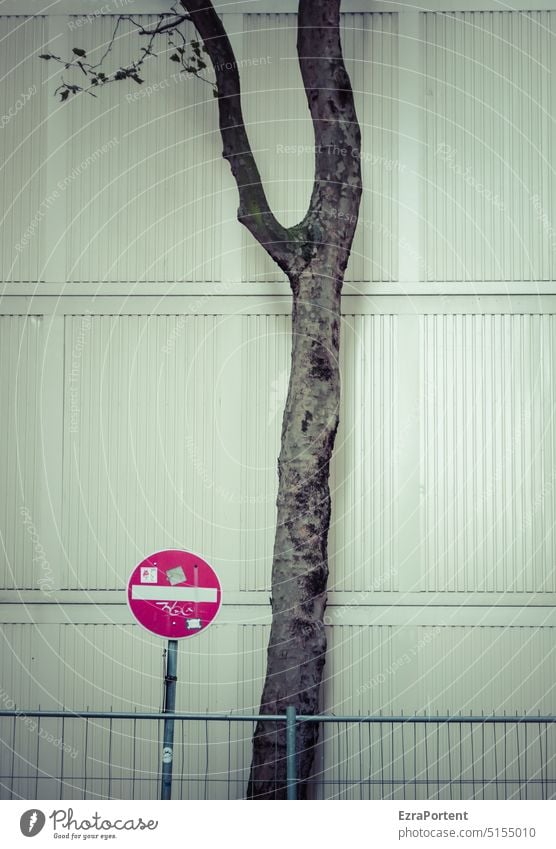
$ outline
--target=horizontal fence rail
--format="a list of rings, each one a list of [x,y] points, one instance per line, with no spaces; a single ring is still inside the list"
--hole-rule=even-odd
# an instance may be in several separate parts
[[[252,737],[257,722],[282,723],[286,729],[287,798],[297,798],[296,729],[300,723],[318,722],[321,726],[313,773],[309,783],[309,799],[556,799],[556,717],[536,715],[425,715],[371,716],[297,715],[291,706],[285,715],[206,714],[175,713],[176,730],[172,799],[243,799],[249,774]],[[162,712],[27,710],[0,710],[0,799],[158,799],[163,721],[169,716]]]

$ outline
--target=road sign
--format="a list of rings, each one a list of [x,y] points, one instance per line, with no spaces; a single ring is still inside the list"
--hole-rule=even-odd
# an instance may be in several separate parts
[[[219,611],[221,603],[221,589],[219,579],[211,566],[198,556],[186,551],[173,549],[158,552],[149,556],[134,569],[129,579],[127,596],[128,604],[133,615],[139,624],[154,634],[171,639],[181,639],[197,635],[212,623]]]

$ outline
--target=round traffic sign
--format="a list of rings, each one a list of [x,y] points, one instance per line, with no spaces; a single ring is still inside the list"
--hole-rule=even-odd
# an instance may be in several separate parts
[[[194,636],[202,632],[212,623],[219,611],[221,603],[221,588],[219,580],[211,566],[195,554],[183,550],[171,549],[152,554],[135,567],[129,579],[127,591],[127,601],[133,615],[140,625],[156,635],[172,639],[181,639]]]

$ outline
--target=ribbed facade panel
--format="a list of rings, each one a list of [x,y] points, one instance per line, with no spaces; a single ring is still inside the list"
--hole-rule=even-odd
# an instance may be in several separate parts
[[[130,613],[130,624],[118,625],[108,621],[104,624],[11,624],[2,626],[4,640],[2,682],[5,697],[29,708],[56,708],[127,711],[131,702],[137,711],[157,711],[162,709],[163,699],[162,677],[164,641],[134,624]],[[228,623],[224,607],[220,620],[197,639],[189,641],[177,687],[177,710],[184,712],[228,712],[233,706],[253,711],[258,705],[260,679],[263,669],[261,657],[266,630],[264,626],[254,626],[259,641],[249,646],[242,637],[247,626]],[[240,679],[229,659],[244,658]],[[254,661],[258,672],[246,672]],[[246,689],[238,688],[238,681],[246,683]]]
[[[554,592],[556,588],[553,564],[556,517],[554,478],[556,447],[554,429],[556,324],[554,315],[447,315],[422,317],[421,355],[423,383],[421,464],[423,565],[421,589],[444,592]]]
[[[41,17],[30,18],[1,16],[0,21],[0,77],[2,92],[2,102],[0,120],[0,191],[3,201],[0,217],[0,276],[3,281],[37,281],[41,279],[42,240],[44,231],[44,221],[48,207],[40,205],[45,201],[45,141],[46,63],[37,57],[45,41],[45,19]]]
[[[431,626],[375,626],[335,625],[331,630],[331,648],[325,669],[324,709],[337,715],[380,714],[393,715],[421,713],[434,715],[518,712],[548,714],[554,711],[554,694],[545,682],[553,677],[556,653],[550,642],[553,628],[474,626],[445,626],[439,623]],[[431,611],[431,622],[436,617]]]
[[[422,629],[423,637],[428,634],[428,645],[419,651],[419,677],[418,692],[422,711],[429,713],[486,713],[553,714],[555,709],[553,681],[555,672],[556,651],[552,643],[554,627],[477,627],[454,627]]]
[[[240,510],[242,578],[241,590],[269,590],[272,556],[276,523],[277,467],[283,413],[287,396],[291,354],[291,316],[252,315],[242,318],[241,397],[241,505]]]
[[[549,151],[556,149],[555,123],[556,17],[554,12],[425,13],[425,165],[423,187],[423,230],[426,278],[439,281],[554,280],[555,262],[556,179]]]
[[[394,591],[398,589],[398,453],[399,441],[397,408],[398,400],[398,342],[397,315],[346,315],[342,324],[341,372],[342,378],[341,416],[332,466],[331,487],[333,508],[329,549],[331,561],[330,589],[347,592],[372,593],[378,591]]]
[[[5,315],[0,317],[0,433],[0,466],[2,470],[0,493],[0,587],[5,588],[14,587],[36,589],[41,587],[40,580],[48,577],[45,571],[47,565],[41,540],[40,468],[39,437],[40,431],[39,402],[42,335],[42,318],[38,316]]]
[[[226,507],[227,481],[222,481],[221,447],[216,438],[216,422],[219,415],[218,348],[226,331],[219,331],[219,316],[82,316],[66,318],[65,371],[64,475],[62,533],[67,570],[61,586],[91,588],[122,588],[130,567],[151,552],[168,547],[181,547],[234,562],[229,540],[219,532],[220,506]]]
[[[333,510],[330,539],[331,590],[358,593],[395,591],[525,593],[556,592],[552,563],[556,517],[554,490],[555,444],[553,422],[556,324],[552,313],[516,314],[345,315],[342,327],[342,408],[331,479]],[[63,455],[61,459],[63,588],[114,589],[121,587],[129,565],[159,547],[178,545],[216,557],[225,568],[230,590],[265,591],[269,585],[275,519],[276,465],[290,359],[290,319],[287,314],[213,315],[105,315],[86,313],[65,318]],[[4,569],[18,573],[18,588],[36,588],[36,548],[46,516],[38,499],[41,477],[37,471],[38,403],[41,380],[47,393],[52,386],[41,373],[43,350],[40,317],[5,316],[1,319],[4,372],[4,461],[7,472],[3,498]]]
[[[168,59],[171,51],[165,45],[143,68],[144,85],[129,81],[109,85],[94,97],[78,96],[66,104],[68,125],[65,170],[60,179],[67,182],[66,276],[69,281],[216,281],[220,279],[222,217],[221,184],[223,168],[216,104],[211,85],[186,75],[178,79],[178,64]],[[97,62],[110,41],[116,17],[103,16],[70,36]],[[146,41],[133,33],[134,28],[123,23],[104,67],[110,70],[138,58]],[[145,26],[155,23],[156,19],[138,15],[137,21]]]
[[[393,14],[344,14],[342,31],[343,46],[355,96],[362,133],[362,162],[364,189],[359,225],[346,275],[349,281],[385,281],[397,279],[398,226],[398,165],[397,16]],[[314,169],[315,141],[299,70],[296,49],[296,16],[291,14],[244,15],[243,63],[241,70],[243,83],[245,116],[271,207],[282,224],[292,225],[300,221],[306,212],[312,188]],[[249,235],[244,233],[243,278],[248,281],[281,279],[281,273]]]
[[[401,170],[398,139],[399,123],[398,15],[394,13],[346,14],[343,18],[342,43],[347,66],[355,96],[357,113],[362,135],[361,155],[363,191],[358,223],[345,280],[379,282],[397,281],[399,272],[399,186]]]

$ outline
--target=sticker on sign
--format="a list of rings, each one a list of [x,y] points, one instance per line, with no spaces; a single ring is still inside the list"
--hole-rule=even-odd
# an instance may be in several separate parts
[[[149,556],[134,569],[129,579],[127,591],[127,601],[133,615],[140,625],[156,635],[172,639],[182,639],[199,634],[213,622],[220,609],[221,601],[221,586],[216,573],[208,563],[195,554],[182,550],[173,549],[158,552]]]

